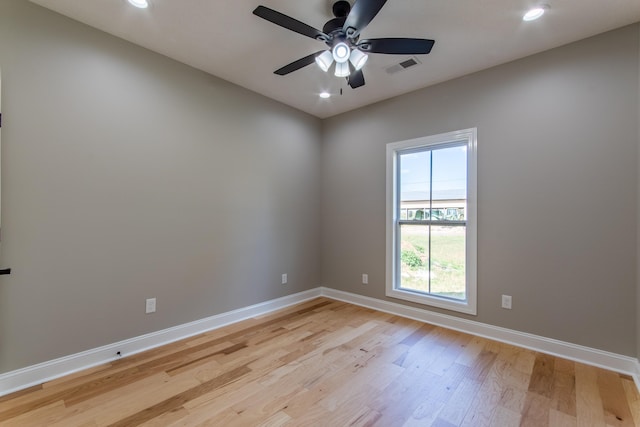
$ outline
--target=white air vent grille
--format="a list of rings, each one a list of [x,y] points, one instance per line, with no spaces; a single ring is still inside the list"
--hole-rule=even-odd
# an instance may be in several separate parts
[[[417,65],[422,63],[415,57],[411,57],[405,60],[404,60],[397,64],[390,66],[385,69],[388,74],[394,74],[398,72]]]

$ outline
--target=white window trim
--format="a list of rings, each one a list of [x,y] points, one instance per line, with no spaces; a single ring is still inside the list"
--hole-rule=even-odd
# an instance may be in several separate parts
[[[477,127],[463,130],[451,132],[387,144],[386,155],[386,296],[474,315],[477,315]],[[461,140],[467,140],[467,184],[466,233],[466,257],[465,261],[466,279],[466,300],[460,301],[396,288],[394,280],[398,266],[396,264],[397,231],[396,204],[398,190],[397,185],[397,152],[412,148],[426,147]]]

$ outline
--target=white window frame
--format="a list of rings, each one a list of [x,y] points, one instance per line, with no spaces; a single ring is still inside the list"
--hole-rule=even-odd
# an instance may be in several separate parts
[[[387,144],[386,151],[386,285],[386,296],[473,315],[477,315],[477,127],[463,130],[450,132]],[[465,241],[466,247],[465,262],[466,284],[466,300],[458,300],[424,293],[401,289],[396,281],[399,265],[399,191],[398,172],[397,168],[398,160],[398,152],[412,149],[443,145],[466,140],[467,154],[467,180],[466,237]]]

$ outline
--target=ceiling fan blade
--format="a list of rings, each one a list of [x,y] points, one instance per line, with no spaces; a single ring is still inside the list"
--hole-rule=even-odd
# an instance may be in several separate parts
[[[295,19],[269,8],[262,6],[258,6],[253,12],[253,14],[275,24],[290,30],[314,39],[318,39],[322,41],[328,40],[328,36],[323,32]]]
[[[283,76],[297,70],[309,65],[315,62],[315,57],[324,52],[324,50],[317,52],[309,55],[291,63],[273,72],[276,74]]]
[[[343,29],[348,38],[356,38],[359,34],[374,18],[385,4],[387,0],[357,0],[351,9],[350,13],[348,15],[344,24]]]
[[[357,88],[365,85],[365,82],[362,70],[359,70],[352,73],[351,73],[347,80],[348,80],[348,84],[352,89],[356,89]]]
[[[360,41],[357,46],[360,50],[369,53],[396,54],[429,54],[435,42],[434,40],[425,39],[403,38],[380,38],[378,39],[369,39]]]

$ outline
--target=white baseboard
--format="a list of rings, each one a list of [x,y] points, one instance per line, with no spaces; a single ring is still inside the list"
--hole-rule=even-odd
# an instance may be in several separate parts
[[[321,296],[321,288],[316,288],[303,292],[294,294],[246,307],[224,313],[163,330],[147,334],[53,360],[6,373],[0,375],[0,396],[36,385],[117,359],[116,353],[120,351],[122,356],[127,356],[157,347],[250,318],[261,315]]]
[[[324,287],[317,288],[242,308],[178,326],[155,332],[13,371],[0,375],[0,396],[36,385],[76,372],[115,360],[118,350],[124,356],[131,355],[250,318],[269,313],[282,308],[322,296],[448,328],[576,361],[622,373],[632,376],[640,391],[640,362],[635,358],[499,327],[400,304],[336,290]]]
[[[326,297],[428,323],[459,331],[526,348],[544,353],[622,373],[633,377],[640,391],[640,364],[638,359],[566,342],[486,324],[387,301],[322,287],[321,294]]]

